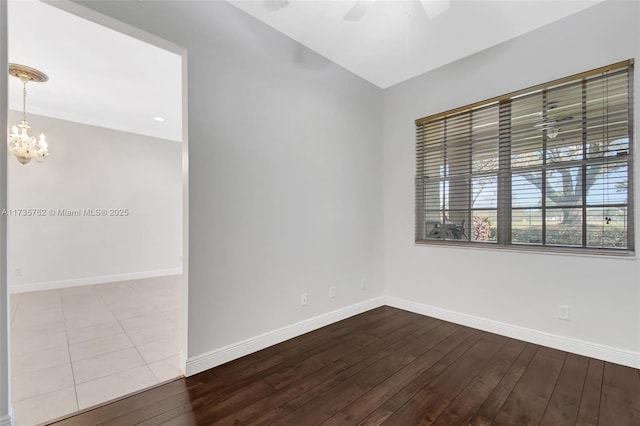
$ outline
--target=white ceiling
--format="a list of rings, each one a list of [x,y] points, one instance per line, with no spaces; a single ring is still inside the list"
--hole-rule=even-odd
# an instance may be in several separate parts
[[[568,16],[602,1],[598,0],[507,0],[498,1],[476,0],[451,0],[449,10],[432,19],[428,19],[419,0],[376,0],[360,21],[354,22],[343,20],[344,16],[357,0],[289,0],[288,6],[275,10],[272,6],[276,0],[227,0],[233,5],[381,88],[385,88]]]
[[[48,83],[28,83],[27,112],[177,141],[181,138],[181,60],[180,56],[88,21],[36,0],[9,0],[9,61],[40,69],[50,76]],[[603,0],[514,0],[492,1],[451,0],[450,9],[429,21],[418,0],[396,1],[376,0],[359,22],[344,21],[343,17],[356,0],[289,0],[288,7],[270,11],[263,0],[227,0],[232,4],[381,88],[385,88],[579,11]],[[9,78],[9,104],[11,109],[21,110],[22,84],[17,78]],[[161,123],[152,120],[158,115],[167,120]]]
[[[42,2],[31,0],[9,0],[8,5],[8,25],[9,61],[39,69],[50,77],[47,83],[28,83],[27,112],[103,127],[177,141],[182,139],[181,57],[175,54],[65,12]],[[22,82],[16,78],[9,78],[9,109],[22,111]],[[158,115],[167,121],[161,123],[152,119]],[[34,133],[40,133],[34,125]]]

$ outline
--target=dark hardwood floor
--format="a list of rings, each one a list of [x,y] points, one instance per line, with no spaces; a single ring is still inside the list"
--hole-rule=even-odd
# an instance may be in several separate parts
[[[177,380],[57,422],[56,426],[123,425],[224,425],[239,424],[262,425],[427,425],[586,425],[629,426],[640,425],[640,377],[639,370],[543,347],[388,307],[382,307],[331,325],[191,377]]]

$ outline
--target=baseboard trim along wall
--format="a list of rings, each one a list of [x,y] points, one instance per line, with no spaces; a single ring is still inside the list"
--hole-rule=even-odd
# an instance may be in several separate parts
[[[186,365],[186,376],[190,376],[263,349],[325,326],[384,305],[385,297],[381,296],[307,319],[297,323],[244,340],[203,354],[188,358]]]
[[[12,426],[12,424],[11,417],[10,417],[7,415],[0,417],[0,426]]]
[[[478,329],[520,340],[549,347],[556,349],[640,369],[640,353],[565,337],[483,318],[448,310],[394,297],[387,296],[385,304],[392,307]]]
[[[182,274],[182,268],[172,268],[168,269],[119,274],[64,280],[43,282],[17,285],[11,285],[8,291],[12,294],[36,291],[75,287],[79,286],[101,284],[107,283],[165,276],[178,275]]]

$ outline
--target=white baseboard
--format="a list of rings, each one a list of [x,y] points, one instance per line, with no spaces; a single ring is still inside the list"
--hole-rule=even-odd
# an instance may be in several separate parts
[[[640,368],[640,353],[565,337],[553,334],[470,315],[431,306],[394,297],[386,296],[386,305],[416,313],[482,330],[520,340],[602,360],[635,368]]]
[[[5,415],[1,417],[0,418],[0,426],[12,426],[12,423],[11,418],[9,415]]]
[[[119,274],[63,280],[24,284],[20,285],[16,284],[9,286],[9,292],[12,294],[36,291],[75,287],[79,286],[101,284],[113,282],[124,281],[182,274],[182,268],[173,268],[168,269]]]
[[[217,366],[268,347],[336,322],[367,311],[384,305],[385,297],[381,296],[333,311],[272,331],[196,356],[188,358],[186,364],[186,376],[190,376]]]

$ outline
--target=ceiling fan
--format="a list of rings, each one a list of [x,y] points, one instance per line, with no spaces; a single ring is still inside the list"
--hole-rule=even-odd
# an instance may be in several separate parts
[[[450,0],[419,0],[427,16],[432,19],[445,12],[450,7]],[[354,6],[344,15],[344,20],[351,21],[359,21],[366,13],[376,0],[357,0]]]
[[[534,128],[535,128],[541,131],[546,131],[547,135],[550,139],[554,139],[557,137],[560,130],[559,124],[563,122],[569,121],[573,120],[573,116],[568,116],[560,118],[556,118],[553,114],[549,115],[545,112],[538,112],[534,121]],[[553,112],[553,110],[557,108],[557,102],[553,102],[547,105],[547,112]]]

